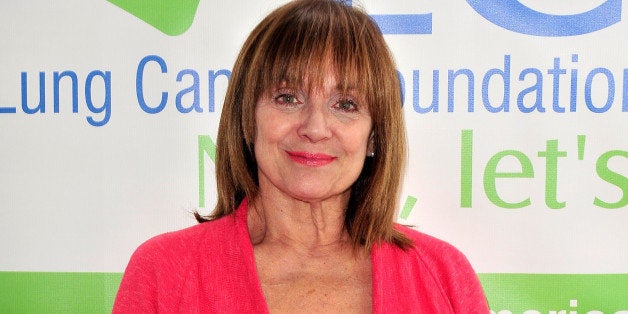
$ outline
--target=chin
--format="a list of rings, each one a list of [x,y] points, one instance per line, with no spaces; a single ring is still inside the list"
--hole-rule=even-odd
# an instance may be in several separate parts
[[[293,190],[286,193],[293,198],[303,202],[310,203],[323,201],[332,199],[343,195],[344,194],[348,194],[348,192],[333,193],[332,191],[312,191],[312,189],[307,189],[303,190]]]

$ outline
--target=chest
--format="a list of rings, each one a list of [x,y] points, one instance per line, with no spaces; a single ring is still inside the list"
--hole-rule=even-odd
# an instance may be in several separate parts
[[[256,254],[257,266],[260,284],[269,309],[271,313],[296,313],[300,312],[317,313],[372,313],[372,281],[370,260],[368,258],[350,259],[343,260],[336,257],[330,260],[320,259],[301,260],[297,259],[293,260],[285,258],[279,260],[260,254]]]
[[[371,287],[370,283],[353,279],[329,278],[323,275],[309,276],[306,275],[287,282],[278,283],[276,282],[262,282],[261,285],[268,307],[271,313],[295,313],[299,312],[318,313],[368,313],[372,311]]]

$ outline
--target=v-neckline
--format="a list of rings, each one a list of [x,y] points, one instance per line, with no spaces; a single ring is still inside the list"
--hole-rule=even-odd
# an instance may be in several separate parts
[[[270,313],[268,305],[264,296],[260,279],[255,260],[254,250],[248,228],[248,200],[244,199],[235,213],[235,221],[238,238],[245,257],[247,274],[250,274],[250,282],[254,283],[256,296],[264,306],[263,311],[263,313]],[[376,298],[379,297],[379,285],[377,285],[378,280],[374,280],[377,258],[375,258],[378,245],[375,245],[370,251],[371,283],[371,305],[372,313],[375,313]]]

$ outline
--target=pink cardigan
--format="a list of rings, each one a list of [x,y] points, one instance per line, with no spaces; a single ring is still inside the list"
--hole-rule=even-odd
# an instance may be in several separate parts
[[[178,231],[159,235],[142,244],[133,254],[124,274],[114,305],[113,313],[269,313],[256,272],[254,257],[247,226],[247,204],[245,200],[233,215]],[[375,246],[371,252],[372,266],[372,296],[374,313],[489,313],[488,306],[480,284],[476,275],[465,257],[456,249],[445,242],[402,226],[396,227],[414,241],[414,248],[405,251],[387,243]]]

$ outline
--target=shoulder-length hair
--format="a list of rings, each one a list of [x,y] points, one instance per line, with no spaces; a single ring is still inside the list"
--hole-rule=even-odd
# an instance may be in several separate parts
[[[349,4],[335,0],[296,0],[282,6],[271,13],[258,24],[246,40],[235,63],[225,97],[217,138],[216,167],[218,201],[214,212],[208,217],[195,216],[201,222],[222,217],[232,213],[243,199],[254,199],[259,192],[257,164],[254,155],[254,141],[256,134],[255,108],[258,100],[270,88],[284,82],[296,84],[320,84],[325,74],[318,70],[331,63],[342,89],[357,89],[365,98],[372,120],[373,157],[366,158],[361,174],[352,186],[344,223],[354,247],[369,249],[379,241],[387,241],[402,247],[410,246],[410,241],[393,227],[394,216],[398,205],[398,195],[406,154],[406,138],[402,112],[401,93],[395,64],[380,30],[367,14]]]

